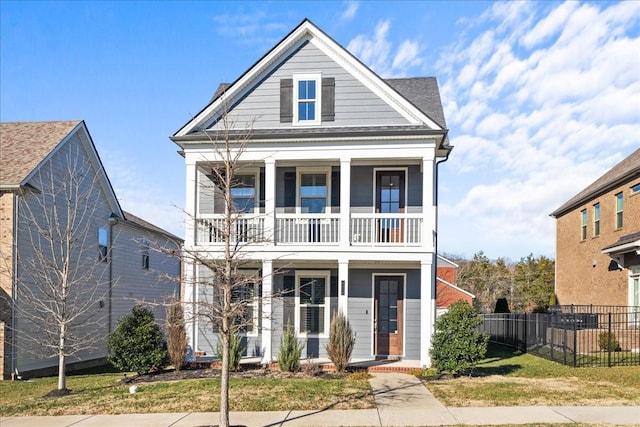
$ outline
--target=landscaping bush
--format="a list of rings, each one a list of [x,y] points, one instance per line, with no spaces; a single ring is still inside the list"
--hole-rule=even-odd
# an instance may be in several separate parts
[[[230,337],[229,348],[229,369],[235,371],[239,369],[240,365],[241,358],[244,351],[244,347],[242,347],[242,337],[236,333],[232,333]],[[219,360],[222,361],[223,355],[223,348],[222,337],[223,336],[219,335],[216,347],[216,354]]]
[[[300,364],[301,352],[304,347],[304,343],[299,343],[296,337],[295,330],[288,321],[288,323],[280,341],[280,349],[278,357],[278,364],[281,371],[296,372],[300,370]]]
[[[598,344],[601,350],[613,352],[614,351],[618,351],[620,348],[618,341],[615,334],[607,332],[601,332],[598,336]]]
[[[351,358],[355,342],[355,336],[348,320],[344,314],[340,312],[335,316],[331,322],[330,329],[329,343],[325,346],[328,356],[333,363],[337,372],[344,372]]]
[[[163,336],[151,310],[141,305],[135,305],[129,314],[120,319],[114,331],[109,338],[109,360],[119,371],[133,371],[140,374],[161,368],[167,357],[167,353],[163,346]]]
[[[484,321],[466,301],[458,301],[449,307],[448,312],[442,315],[435,323],[435,332],[432,338],[432,347],[430,351],[433,366],[440,372],[449,372],[457,374],[470,374],[478,362],[485,356],[487,349],[488,336],[476,329]]]
[[[179,301],[175,301],[170,304],[167,310],[167,348],[169,359],[176,371],[179,371],[185,363],[185,358],[187,351],[187,337],[185,328],[184,313],[183,307]]]

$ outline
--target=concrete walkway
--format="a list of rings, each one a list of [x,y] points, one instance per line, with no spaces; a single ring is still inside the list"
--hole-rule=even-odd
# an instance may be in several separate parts
[[[370,380],[378,409],[353,410],[289,411],[259,412],[233,412],[230,417],[233,425],[262,426],[383,426],[486,425],[540,423],[574,423],[628,425],[640,425],[640,406],[590,407],[552,407],[548,406],[514,407],[445,407],[413,376],[395,373],[380,373]],[[133,427],[191,427],[215,425],[218,421],[218,413],[153,413],[149,414],[49,416],[43,417],[0,417],[0,427],[27,427],[35,426],[58,427],[108,427],[112,426]]]

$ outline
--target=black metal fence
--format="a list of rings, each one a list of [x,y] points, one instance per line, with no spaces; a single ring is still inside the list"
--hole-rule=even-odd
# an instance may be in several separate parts
[[[483,314],[484,321],[480,328],[490,336],[489,341],[518,348],[522,351],[575,367],[592,366],[640,366],[640,306],[592,306],[556,306],[551,308],[548,313],[533,313]]]

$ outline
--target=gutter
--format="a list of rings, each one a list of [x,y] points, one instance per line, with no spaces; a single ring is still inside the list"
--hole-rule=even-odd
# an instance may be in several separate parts
[[[12,296],[13,302],[11,306],[12,313],[11,314],[11,379],[15,375],[17,367],[16,358],[16,340],[17,336],[16,331],[16,310],[18,285],[17,287],[18,268],[17,239],[19,221],[18,220],[18,200],[19,194],[16,192],[13,201],[13,215],[12,258],[13,269],[12,280]]]

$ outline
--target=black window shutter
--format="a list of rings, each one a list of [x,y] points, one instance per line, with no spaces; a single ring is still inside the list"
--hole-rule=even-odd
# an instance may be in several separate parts
[[[284,208],[296,206],[296,172],[284,172]]]
[[[291,123],[293,120],[293,79],[280,79],[280,123]]]
[[[332,168],[331,179],[331,207],[340,207],[340,172],[338,168]]]
[[[259,179],[259,207],[264,209],[265,205],[265,196],[266,192],[265,189],[266,185],[265,178],[265,168],[261,166],[260,170]]]
[[[335,78],[322,78],[322,102],[321,121],[335,121]]]

